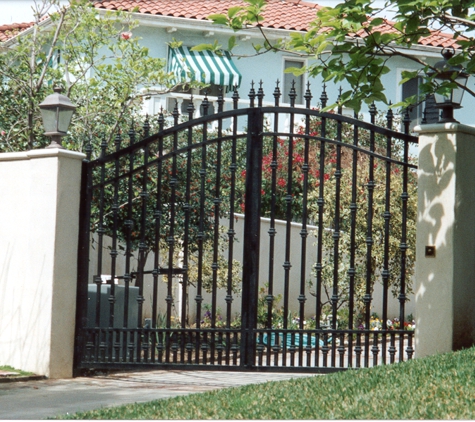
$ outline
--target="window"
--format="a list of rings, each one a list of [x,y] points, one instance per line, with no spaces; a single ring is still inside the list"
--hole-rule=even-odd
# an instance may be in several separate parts
[[[411,120],[410,131],[412,131],[414,127],[422,123],[425,116],[425,123],[437,123],[439,116],[439,111],[435,106],[435,102],[433,96],[429,96],[426,100],[410,108],[409,115]],[[422,78],[414,78],[402,84],[402,100],[405,100],[410,97],[419,94],[419,86],[422,82]]]
[[[285,73],[285,70],[291,68],[303,68],[305,64],[303,61],[284,59],[284,74],[282,91],[283,97],[283,102],[290,103],[290,99],[289,94],[291,90],[293,81],[294,82],[294,86],[297,96],[295,100],[295,104],[304,104],[304,75],[296,76],[292,73]]]

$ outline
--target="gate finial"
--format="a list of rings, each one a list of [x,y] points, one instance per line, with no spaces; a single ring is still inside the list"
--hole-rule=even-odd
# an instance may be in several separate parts
[[[373,101],[369,108],[369,112],[371,117],[371,123],[374,124],[375,122],[375,118],[377,113],[377,109],[374,102]]]
[[[122,137],[121,136],[121,132],[122,131],[118,130],[116,135],[115,138],[114,142],[116,150],[117,151],[119,151],[121,146]]]
[[[91,140],[90,137],[85,147],[86,158],[88,162],[89,161],[91,160],[92,152],[93,148],[92,147]]]
[[[393,119],[394,115],[391,107],[392,103],[390,100],[389,104],[389,108],[388,111],[386,115],[387,123],[387,127],[388,129],[392,129],[393,123]]]
[[[295,88],[295,80],[292,80],[292,83],[291,88],[289,94],[290,102],[290,106],[293,107],[295,106],[295,102],[297,95]]]
[[[173,110],[172,115],[174,119],[174,123],[175,125],[178,124],[179,111],[178,110],[178,102],[179,101],[175,100],[175,106]]]
[[[163,111],[163,107],[161,107],[160,112],[158,118],[159,131],[163,131],[164,127],[165,118],[164,117]]]
[[[320,99],[322,109],[324,109],[325,108],[327,104],[328,98],[326,91],[326,84],[323,84],[323,90]]]
[[[263,85],[263,81],[261,80],[260,79],[258,93],[257,92],[258,101],[258,107],[262,107],[263,97],[264,99],[264,93],[262,85]]]
[[[233,109],[237,109],[238,108],[239,94],[237,88],[237,83],[236,85],[235,83],[232,97],[233,101]]]
[[[147,113],[146,116],[143,126],[143,134],[144,139],[149,137],[150,135],[150,129],[149,116]]]
[[[208,94],[208,90],[205,91],[205,96],[203,100],[201,106],[202,104],[203,110],[203,116],[209,115],[208,114],[209,105]]]
[[[254,81],[251,82],[251,87],[248,97],[249,95],[250,101],[250,107],[255,107],[254,101],[256,96],[256,94],[254,88]]]
[[[273,94],[275,99],[275,105],[276,107],[279,106],[279,102],[281,94],[281,92],[279,86],[280,81],[278,79],[276,82],[276,86]]]
[[[340,85],[339,91],[338,100],[337,98],[338,106],[337,113],[341,115],[342,113],[342,107],[343,109],[341,102],[342,92],[342,88]]]
[[[190,121],[193,117],[193,114],[195,110],[195,109],[193,101],[193,94],[191,94],[190,99],[190,101],[187,107],[187,111],[189,119]]]
[[[129,130],[128,134],[129,136],[130,145],[134,144],[135,142],[135,136],[136,134],[134,126],[134,120],[132,120]]]
[[[310,108],[311,98],[312,100],[312,94],[310,88],[310,84],[311,83],[307,82],[307,88],[304,97],[306,101],[306,108]]]
[[[219,87],[218,100],[217,99],[218,109],[218,113],[222,112],[223,110],[224,101],[223,94],[223,88],[221,87]]]
[[[101,157],[104,157],[106,155],[107,143],[106,138],[104,133],[102,136],[101,146],[100,144],[101,150]]]

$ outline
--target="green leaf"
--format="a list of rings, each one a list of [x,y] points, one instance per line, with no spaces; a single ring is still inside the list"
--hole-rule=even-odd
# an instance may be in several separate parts
[[[181,47],[183,45],[183,41],[177,41],[174,37],[171,42],[168,43],[169,47],[173,49]]]
[[[284,73],[291,73],[295,75],[295,76],[299,76],[306,73],[307,69],[304,67],[300,68],[294,67],[289,67],[284,70]]]
[[[232,50],[236,45],[236,38],[235,36],[231,36],[228,41],[228,51],[232,51]]]
[[[227,14],[229,18],[233,18],[236,14],[244,9],[244,8],[240,6],[236,6],[234,7],[230,7],[228,10]]]
[[[200,44],[195,46],[190,49],[192,51],[214,51],[216,48],[217,47],[213,44]]]
[[[208,16],[208,19],[213,21],[213,24],[227,25],[228,23],[228,19],[226,15],[220,14],[213,14]]]
[[[371,20],[371,26],[373,26],[373,27],[381,25],[385,22],[383,18],[375,18]]]

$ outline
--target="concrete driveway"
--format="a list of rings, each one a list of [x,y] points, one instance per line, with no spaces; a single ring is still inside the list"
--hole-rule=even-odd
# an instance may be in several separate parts
[[[4,420],[21,419],[39,419],[107,407],[166,398],[226,388],[271,381],[277,381],[306,376],[312,376],[316,374],[288,373],[264,373],[201,371],[156,370],[147,372],[119,373],[60,380],[45,380],[21,381],[6,383],[0,383],[0,419]]]

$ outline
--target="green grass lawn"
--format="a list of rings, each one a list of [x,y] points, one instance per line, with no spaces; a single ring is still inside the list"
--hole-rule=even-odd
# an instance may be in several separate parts
[[[63,419],[475,419],[475,347],[463,351],[414,360],[409,362],[367,369],[354,370],[327,375],[254,385],[143,403],[103,409],[60,417]]]
[[[9,375],[9,377],[16,376],[27,376],[34,375],[33,373],[20,370],[14,368],[10,366],[0,365],[0,371],[2,371],[16,373],[16,375]]]

